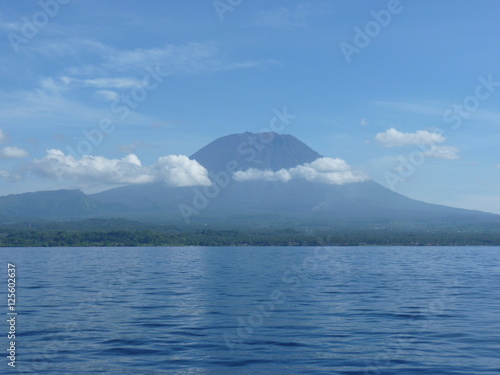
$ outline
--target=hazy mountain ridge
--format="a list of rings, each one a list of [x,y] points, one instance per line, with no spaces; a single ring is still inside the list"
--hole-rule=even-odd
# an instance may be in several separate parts
[[[129,210],[120,204],[112,203],[97,202],[92,199],[79,190],[64,190],[44,191],[38,192],[8,195],[0,198],[0,214],[12,218],[16,217],[58,219],[82,218],[105,214],[110,212],[117,213]]]
[[[319,226],[401,224],[409,226],[435,223],[441,225],[477,225],[481,223],[500,223],[500,215],[435,205],[414,200],[396,193],[372,181],[359,182],[336,185],[296,179],[285,182],[256,180],[236,181],[227,179],[210,187],[169,187],[162,183],[123,186],[95,194],[87,195],[77,190],[64,190],[30,193],[0,197],[0,214],[9,218],[78,219],[96,217],[116,217],[183,224],[233,226]],[[254,168],[276,171],[312,162],[323,156],[292,136],[273,133],[245,133],[226,136],[212,142],[191,156],[212,174],[225,173],[229,178],[228,163],[235,170]],[[190,209],[188,216],[180,209],[181,205]]]

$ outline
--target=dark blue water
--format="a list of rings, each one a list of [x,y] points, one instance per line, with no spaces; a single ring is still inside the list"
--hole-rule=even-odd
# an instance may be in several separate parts
[[[2,284],[6,285],[6,262],[17,265],[17,372],[39,374],[444,374],[500,374],[500,248],[377,247],[323,248],[94,248],[0,249],[2,264]],[[12,373],[3,354],[0,373]],[[2,353],[7,347],[6,334],[2,334]],[[2,320],[1,332],[6,332],[5,318]]]

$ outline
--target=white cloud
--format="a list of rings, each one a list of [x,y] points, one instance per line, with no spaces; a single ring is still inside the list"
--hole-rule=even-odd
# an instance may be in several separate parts
[[[234,179],[238,181],[258,180],[287,182],[293,179],[304,179],[308,181],[339,185],[356,182],[361,182],[369,179],[364,172],[356,171],[351,168],[344,160],[337,158],[333,159],[327,157],[319,158],[312,162],[304,164],[288,169],[282,169],[275,172],[268,170],[259,170],[254,168],[244,171],[238,171],[234,173]]]
[[[8,136],[1,128],[0,131],[0,144],[2,143],[6,143],[8,140]]]
[[[282,169],[276,172],[269,170],[261,170],[253,168],[244,171],[238,171],[234,173],[233,178],[238,181],[258,180],[273,181],[278,181],[287,182],[292,179],[292,174],[286,169]]]
[[[43,159],[34,159],[30,169],[46,177],[55,177],[85,183],[89,181],[105,184],[142,184],[162,181],[171,186],[182,186],[211,185],[207,170],[197,162],[183,155],[171,155],[162,157],[154,164],[150,166],[143,166],[136,155],[130,154],[121,159],[110,159],[100,156],[85,155],[80,160],[65,154],[60,150],[51,149]]]
[[[8,146],[10,147],[5,147],[4,149],[0,150],[0,159],[19,159],[24,158],[29,156],[28,152],[20,148],[12,146]]]
[[[0,30],[2,30],[6,32],[15,31],[21,31],[22,27],[22,25],[20,22],[16,22],[6,21],[4,16],[1,13],[0,16]]]
[[[0,178],[2,178],[15,182],[19,181],[23,179],[23,177],[22,173],[15,172],[11,172],[6,170],[0,170]]]
[[[11,175],[12,174],[8,171],[4,170],[0,170],[0,177],[5,178],[9,178]]]
[[[63,76],[61,79],[66,85],[75,84],[80,84],[86,87],[102,88],[106,88],[125,89],[141,86],[141,81],[137,79],[129,77],[108,77],[89,79],[79,79],[67,76]]]
[[[10,122],[14,126],[27,126],[39,127],[39,123],[49,123],[60,126],[69,126],[87,128],[91,124],[98,124],[103,118],[108,118],[117,123],[124,125],[149,125],[158,119],[130,110],[130,114],[125,118],[121,118],[109,108],[102,108],[92,107],[84,103],[70,99],[68,95],[64,95],[62,90],[48,89],[47,81],[39,87],[33,89],[29,91],[0,92],[0,117],[4,121]]]
[[[425,154],[426,156],[443,159],[447,159],[451,160],[454,159],[458,159],[460,158],[458,154],[458,148],[450,146],[440,146],[432,145],[430,149],[431,150],[426,151]]]
[[[197,161],[189,159],[187,156],[181,155],[170,155],[168,156],[161,157],[153,167],[153,168],[157,173],[157,179],[165,181],[168,184],[172,186],[180,186],[211,185],[211,182],[208,176],[208,171],[201,165]]]
[[[99,123],[103,118],[111,118],[121,124],[132,125],[148,125],[158,120],[131,109],[130,115],[125,118],[119,117],[110,108],[94,107],[89,102],[77,99],[72,95],[67,95],[67,92],[88,89],[108,101],[115,101],[120,90],[129,90],[136,86],[141,85],[144,78],[153,71],[164,79],[170,74],[190,74],[250,68],[275,63],[267,60],[229,60],[215,43],[206,43],[170,44],[155,48],[137,49],[118,49],[96,42],[86,40],[70,39],[66,38],[62,40],[44,39],[35,45],[26,45],[26,51],[33,53],[33,61],[42,54],[62,60],[70,56],[72,61],[96,61],[91,65],[78,65],[66,68],[59,74],[55,74],[51,77],[41,79],[32,89],[15,91],[11,90],[0,91],[0,117],[4,121],[9,121],[14,126],[21,124],[25,125],[28,119],[34,121],[36,127],[41,123],[49,123],[59,126],[87,127],[91,124]]]
[[[47,77],[49,78],[42,78],[39,83],[41,91],[43,91],[49,93],[54,93],[58,94],[68,89],[67,88],[65,82],[61,80],[61,81],[56,80],[51,77]]]
[[[398,131],[394,128],[391,128],[386,131],[382,133],[378,133],[375,137],[375,139],[386,147],[392,147],[408,145],[415,144],[442,143],[446,141],[446,139],[442,134],[430,132],[425,130],[419,130],[414,133],[406,133]]]
[[[84,85],[89,87],[106,88],[112,88],[123,89],[141,86],[141,81],[133,78],[123,77],[119,77],[117,78],[103,78],[89,79],[83,80]]]
[[[87,39],[71,37],[67,30],[61,29],[57,30],[57,25],[53,24],[50,28],[58,34],[50,38],[46,38],[38,44],[33,45],[29,44],[24,47],[29,51],[32,51],[40,55],[59,59],[67,57],[75,58],[82,54],[89,55],[97,58],[110,52],[112,48],[94,39]]]
[[[446,141],[446,138],[442,134],[425,130],[419,130],[414,133],[407,133],[401,132],[393,128],[391,128],[386,131],[375,136],[375,140],[387,147],[393,147],[411,145],[417,145],[424,152],[424,156],[441,159],[459,159],[458,148],[450,146],[436,145],[436,143],[442,143]]]
[[[210,71],[221,71],[245,68],[251,68],[272,62],[270,61],[244,60],[236,62],[228,62],[221,58],[219,49],[215,43],[190,43],[182,45],[175,45],[171,44],[160,47],[147,49],[123,50],[115,50],[104,57],[104,61],[102,65],[109,71],[128,71],[132,69],[136,70],[138,69],[143,70],[145,67],[160,64],[162,72],[169,73],[186,73],[193,74]]]
[[[171,44],[150,48],[140,48],[128,50],[124,49],[117,49],[100,43],[96,44],[77,40],[73,42],[66,40],[55,45],[51,44],[48,48],[56,48],[55,55],[78,55],[82,49],[87,53],[95,54],[96,58],[100,60],[98,64],[74,66],[67,69],[68,73],[75,76],[96,77],[107,77],[119,74],[139,73],[144,75],[144,68],[153,67],[160,64],[162,72],[171,74],[182,73],[193,74],[214,71],[222,71],[238,69],[250,68],[277,63],[271,60],[250,60],[228,61],[221,53],[220,48],[214,42],[194,42],[183,44]],[[86,82],[90,84],[95,85],[102,82]]]
[[[96,93],[103,98],[108,101],[114,101],[119,99],[119,95],[117,92],[109,90],[98,90]]]

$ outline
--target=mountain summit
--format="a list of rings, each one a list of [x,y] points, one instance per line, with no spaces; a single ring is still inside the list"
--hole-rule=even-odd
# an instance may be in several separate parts
[[[246,133],[229,135],[215,140],[190,157],[207,169],[212,182],[211,186],[172,187],[160,182],[123,186],[87,196],[80,192],[59,191],[0,197],[0,220],[2,215],[59,219],[77,219],[93,217],[119,217],[180,224],[213,225],[227,228],[237,226],[248,228],[260,226],[285,227],[302,226],[335,227],[343,226],[366,227],[398,227],[417,228],[438,226],[446,228],[472,228],[485,223],[490,226],[500,225],[500,215],[448,207],[417,201],[396,193],[370,180],[358,177],[357,172],[342,160],[324,157],[293,136],[274,133]]]
[[[228,162],[232,161],[236,162],[237,166],[236,170],[246,170],[252,168],[276,171],[291,168],[303,164],[312,162],[322,156],[299,140],[291,135],[283,135],[273,132],[257,133],[245,132],[247,133],[234,134],[222,137],[217,139],[201,149],[190,157],[197,161],[209,171],[214,172],[225,170]]]

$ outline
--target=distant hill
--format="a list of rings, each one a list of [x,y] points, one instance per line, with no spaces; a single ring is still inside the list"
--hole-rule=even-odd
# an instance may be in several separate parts
[[[78,190],[55,190],[30,193],[8,195],[0,198],[0,214],[10,218],[10,222],[14,217],[25,218],[66,219],[91,217],[111,213],[123,213],[129,209],[116,203],[97,202]]]
[[[136,220],[151,221],[181,225],[208,225],[222,227],[301,227],[308,226],[338,228],[346,226],[357,227],[389,227],[422,228],[439,226],[443,228],[467,228],[500,225],[500,215],[430,204],[414,200],[396,193],[372,181],[334,185],[297,179],[286,182],[253,180],[249,181],[227,181],[211,187],[169,187],[162,183],[123,186],[92,195],[73,190],[64,190],[23,194],[0,197],[0,216],[15,218],[72,219],[118,217]],[[191,156],[214,175],[227,169],[229,163],[234,170],[256,169],[276,171],[311,162],[322,156],[292,135],[281,135],[274,133],[243,133],[222,137],[210,143]]]

